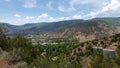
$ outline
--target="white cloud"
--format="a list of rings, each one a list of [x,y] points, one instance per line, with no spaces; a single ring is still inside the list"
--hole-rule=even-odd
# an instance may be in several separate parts
[[[68,7],[70,8],[67,7],[66,9],[66,7],[59,5],[58,8],[59,11],[64,12],[70,12],[76,10],[72,7]]]
[[[51,20],[49,21],[54,21],[56,20],[52,17],[48,18]]]
[[[11,19],[1,19],[0,22],[3,22],[15,25],[19,25],[23,24],[23,20],[18,20],[20,19],[15,20]]]
[[[48,14],[46,13],[45,13],[41,14],[41,15],[37,17],[37,20],[45,18],[49,17],[48,16]]]
[[[52,1],[51,1],[47,3],[47,7],[52,10],[54,8],[51,6],[55,3]]]
[[[75,19],[82,19],[82,16],[79,14],[75,14],[75,16],[74,14],[72,18]]]
[[[70,20],[72,18],[70,17],[65,17],[65,20]]]
[[[25,0],[24,3],[24,7],[27,8],[33,8],[37,6],[37,0]]]
[[[48,17],[48,14],[47,13],[43,13],[41,16],[44,18]]]
[[[92,7],[94,3],[95,5],[97,2],[97,6],[99,2],[102,3],[100,2],[101,0],[98,2],[98,0],[71,0],[67,2],[64,2],[63,0],[63,2],[59,4],[58,9],[59,11],[64,12],[70,12],[78,10],[78,9],[75,8],[78,7],[76,8],[81,7],[81,5],[84,5],[91,4]],[[69,5],[67,7],[64,5]]]
[[[95,12],[91,12],[83,16],[83,18],[94,18],[101,13],[98,11]]]
[[[94,11],[88,12],[88,13],[83,15],[79,14],[75,14],[73,17],[73,19],[79,18],[77,19],[84,18],[84,19],[88,18],[86,19],[90,18],[94,18],[98,16],[99,15],[107,16],[106,15],[106,14],[109,15],[115,14],[119,14],[120,12],[120,1],[118,0],[111,0],[111,2],[103,2],[103,5],[102,3],[101,8],[97,9]],[[79,0],[77,0],[77,1],[78,1]]]
[[[109,1],[107,0],[66,0],[66,3],[65,1],[61,2],[63,3],[58,6],[58,10],[62,12],[69,12],[79,10],[78,8],[83,7],[83,6],[87,7],[87,6],[92,8],[92,10],[97,10],[94,8],[99,8],[105,4],[105,2]],[[66,4],[67,6],[68,7],[65,6]],[[97,6],[96,7],[96,5],[97,5]]]
[[[72,19],[72,18],[68,16],[69,17],[61,17],[57,18],[51,17],[48,19],[52,22],[55,21],[59,21],[68,20]]]
[[[28,20],[31,19],[35,19],[35,17],[33,16],[26,16],[25,20],[26,19]]]
[[[57,18],[60,20],[65,20],[65,17],[59,17],[61,18]]]
[[[105,3],[111,1],[109,0],[70,0],[69,4],[71,4],[69,5],[73,7],[82,6],[91,6],[95,8],[97,8],[102,7]]]
[[[78,13],[72,16],[72,19],[85,19],[94,18],[98,16],[101,12],[102,11],[92,11],[86,14],[82,13]]]
[[[106,14],[109,15],[115,14],[119,14],[120,12],[120,1],[118,0],[111,0],[111,2],[104,2],[104,6],[102,6],[102,8],[98,10],[90,12],[82,17],[85,18],[94,18],[98,16],[98,15],[105,14],[102,16],[106,16]]]
[[[14,15],[14,16],[19,18],[22,17],[21,15],[17,14]]]
[[[100,2],[97,0],[89,0],[90,1],[86,0],[81,2],[80,0],[74,0],[70,0],[69,4],[68,4],[64,6],[64,5],[66,2],[63,4],[58,4],[57,9],[62,12],[67,12],[78,11],[78,13],[74,13],[74,15],[67,16],[65,17],[66,16],[60,17],[56,17],[58,18],[48,15],[48,13],[42,13],[41,15],[37,16],[22,16],[18,14],[16,14],[13,16],[20,18],[16,20],[7,20],[7,22],[12,22],[12,23],[14,22],[15,24],[19,24],[23,23],[22,24],[27,22],[31,23],[32,22],[48,22],[59,21],[63,20],[78,19],[83,19],[94,18],[98,16],[106,16],[106,14],[112,15],[113,14],[118,14],[119,16],[120,10],[120,0],[112,0],[108,2],[101,0],[100,1],[103,1],[100,8],[99,6],[97,9],[95,8],[96,9],[92,8],[95,10],[91,10],[84,13],[83,12],[82,14],[83,10],[79,11],[82,13],[79,13],[78,9],[75,7],[78,7],[82,5],[90,4],[94,1],[98,4],[96,7],[101,5],[96,2],[96,1]],[[49,1],[51,2],[48,2],[47,6],[48,8],[52,8],[53,2]],[[35,4],[34,8],[35,7],[37,6],[35,2],[34,6]],[[92,1],[92,2],[88,2],[91,1]],[[80,2],[82,3],[77,3]],[[27,1],[29,0],[25,0]],[[30,0],[32,1],[34,0]],[[73,1],[73,3],[71,2]],[[73,14],[72,12],[71,14]],[[29,7],[30,9],[30,6]],[[85,8],[86,10],[86,7]]]
[[[103,13],[108,13],[106,14],[111,13],[120,13],[120,1],[116,0],[110,0],[112,1],[105,6],[103,8],[101,11]]]

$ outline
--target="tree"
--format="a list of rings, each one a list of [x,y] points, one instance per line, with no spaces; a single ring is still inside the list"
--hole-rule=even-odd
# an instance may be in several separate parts
[[[117,53],[116,62],[119,66],[120,64],[120,42],[118,42],[117,49]]]
[[[58,68],[57,65],[50,61],[49,62],[47,57],[38,57],[38,58],[34,60],[35,61],[31,63],[33,64],[29,65],[29,68]]]
[[[113,68],[113,66],[114,66],[111,58],[110,57],[109,53],[107,54],[105,54],[103,58],[102,64],[102,68]]]
[[[32,45],[31,41],[25,38],[20,35],[16,35],[15,37],[9,40],[7,44],[9,45],[10,51],[12,51],[11,54],[13,54],[13,57],[16,55],[18,56],[15,58],[13,58],[13,63],[15,61],[22,61],[23,60],[27,62],[27,63],[31,63],[33,59],[34,59],[38,56],[36,55],[39,55],[38,49],[34,46]],[[21,57],[18,59],[16,58]],[[15,53],[14,54],[14,52],[15,52]]]
[[[99,51],[97,52],[95,52],[91,57],[91,62],[90,65],[91,63],[91,68],[102,68],[102,62],[103,56],[101,52]]]
[[[85,54],[89,56],[90,55],[91,55],[93,51],[92,44],[91,46],[88,42],[88,46],[87,44]]]
[[[5,27],[4,29],[1,25],[0,28],[0,47],[4,50],[6,50],[8,48],[7,43],[7,38],[5,34]]]

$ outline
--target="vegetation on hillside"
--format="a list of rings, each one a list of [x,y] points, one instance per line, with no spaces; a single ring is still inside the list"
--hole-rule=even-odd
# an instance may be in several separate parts
[[[64,38],[59,39],[57,38],[48,39],[45,41],[49,41],[59,43],[57,44],[47,44],[46,46],[42,46],[41,44],[36,46],[32,44],[31,40],[29,40],[25,38],[20,35],[17,35],[11,38],[7,37],[5,34],[5,30],[2,28],[0,28],[0,49],[1,47],[0,54],[0,59],[3,58],[8,60],[9,65],[13,66],[12,68],[16,67],[19,68],[81,68],[85,66],[87,66],[87,68],[119,68],[120,64],[119,59],[120,61],[120,54],[119,56],[120,48],[120,34],[115,35],[110,37],[105,37],[101,39],[97,39],[92,41],[88,41],[83,43],[80,43],[78,40],[74,39],[68,39],[68,40]],[[117,54],[115,58],[115,59],[110,58],[110,56],[109,54],[103,55],[101,51],[102,50],[95,50],[91,47],[96,46],[103,46],[101,47],[106,48],[113,44],[115,44],[116,48],[117,46],[116,53]],[[61,45],[61,42],[65,42],[63,43]],[[87,65],[84,65],[85,64]]]

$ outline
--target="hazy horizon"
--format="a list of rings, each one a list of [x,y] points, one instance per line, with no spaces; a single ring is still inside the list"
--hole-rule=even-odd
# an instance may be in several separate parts
[[[65,1],[57,0],[23,0],[25,1],[19,0],[0,0],[0,12],[1,10],[0,17],[0,22],[5,22],[14,25],[22,25],[27,23],[31,23],[46,22],[52,22],[65,20],[80,19],[89,19],[103,17],[120,17],[119,12],[120,14],[120,0],[89,0],[82,0],[84,1],[78,0],[63,0]]]

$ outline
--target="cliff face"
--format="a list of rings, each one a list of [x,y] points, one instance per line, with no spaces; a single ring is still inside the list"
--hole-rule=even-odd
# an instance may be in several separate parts
[[[82,42],[96,39],[97,37],[97,39],[100,38],[107,36],[110,36],[115,34],[116,33],[113,28],[108,26],[108,25],[104,23],[105,22],[100,20],[97,20],[93,21],[87,21],[83,23],[77,24],[72,26],[66,27],[56,30],[52,32],[50,32],[44,35],[47,37],[51,38],[55,38],[70,37],[74,37],[79,39],[81,43]]]

